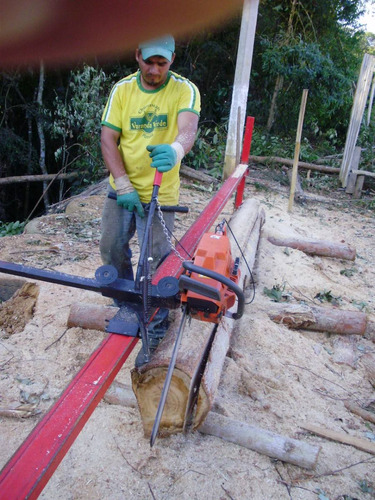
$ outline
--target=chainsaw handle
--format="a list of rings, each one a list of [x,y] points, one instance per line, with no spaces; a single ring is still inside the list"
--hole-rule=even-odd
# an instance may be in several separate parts
[[[155,174],[153,184],[153,186],[157,186],[160,187],[162,181],[163,173],[158,171],[159,170],[155,169]]]
[[[243,290],[229,278],[226,277],[216,272],[194,264],[188,261],[184,261],[182,264],[185,269],[190,272],[194,272],[215,280],[218,281],[226,286],[234,292],[238,299],[237,312],[233,313],[232,316],[233,319],[239,319],[243,316],[245,302],[245,298]]]

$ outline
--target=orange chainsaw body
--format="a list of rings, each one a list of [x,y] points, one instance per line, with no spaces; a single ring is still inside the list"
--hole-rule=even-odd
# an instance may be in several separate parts
[[[194,265],[213,271],[228,278],[236,284],[239,282],[240,273],[232,257],[230,242],[225,229],[218,231],[205,233],[199,243],[194,255],[193,260]],[[216,300],[202,295],[190,290],[185,290],[181,295],[181,304],[188,304],[190,316],[203,321],[215,323],[219,323],[223,315],[235,304],[236,298],[236,294],[224,284],[214,279],[195,272],[190,272],[189,277],[217,289],[220,294],[220,300]]]

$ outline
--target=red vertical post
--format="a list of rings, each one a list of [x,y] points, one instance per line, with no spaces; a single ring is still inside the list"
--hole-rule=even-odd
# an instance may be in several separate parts
[[[254,117],[249,116],[246,120],[245,132],[244,137],[242,152],[240,162],[242,164],[248,164],[249,160],[251,145],[253,131],[254,125]],[[245,186],[246,178],[247,173],[243,177],[236,191],[235,206],[236,210],[242,204],[243,200],[243,195]]]

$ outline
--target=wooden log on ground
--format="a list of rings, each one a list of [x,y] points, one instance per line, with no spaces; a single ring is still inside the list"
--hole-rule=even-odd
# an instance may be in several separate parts
[[[337,243],[321,240],[305,240],[300,238],[284,236],[286,237],[269,235],[267,239],[271,243],[277,246],[282,246],[297,249],[311,255],[316,255],[334,258],[350,260],[354,261],[356,256],[356,249],[347,244]]]
[[[235,322],[228,318],[223,318],[213,338],[212,332],[213,324],[193,320],[185,329],[172,378],[169,392],[160,425],[159,435],[164,436],[179,432],[183,429],[189,392],[194,384],[194,380],[199,368],[200,361],[206,357],[209,349],[209,357],[199,389],[197,407],[192,424],[193,428],[197,428],[205,418],[213,404]],[[132,371],[132,385],[137,398],[146,437],[150,435],[171,355],[179,322],[178,316],[148,364]],[[230,222],[230,226],[247,258],[250,268],[254,262],[260,234],[260,230],[264,220],[264,212],[260,208],[260,204],[255,200],[247,200],[237,212],[235,217]],[[241,274],[240,287],[249,273],[243,261],[240,265]],[[234,258],[239,252],[232,243],[232,252]]]
[[[300,425],[304,429],[319,436],[341,443],[353,446],[361,450],[371,454],[375,454],[375,443],[353,436],[348,435],[344,433],[322,428],[318,426],[310,424]]]
[[[296,304],[278,303],[271,303],[267,308],[267,313],[272,320],[277,323],[283,324],[292,329],[302,329],[348,335],[352,334],[359,335],[365,335],[367,324],[367,316],[364,312],[334,309],[323,307]]]
[[[115,381],[114,381],[108,389],[103,399],[110,404],[120,405],[128,407],[133,407],[133,408],[137,407],[137,402],[134,394],[131,388],[125,384]]]
[[[352,402],[348,401],[345,401],[344,405],[348,410],[366,420],[375,424],[375,414],[371,412],[366,410]]]
[[[251,163],[252,162],[265,164],[270,163],[280,163],[280,164],[293,166],[293,161],[294,160],[280,157],[255,156],[250,155],[249,159]],[[335,174],[340,173],[340,168],[328,167],[324,165],[318,165],[310,163],[299,161],[298,163],[298,167],[316,171]]]
[[[203,172],[198,171],[192,168],[185,165],[181,165],[180,172],[181,175],[186,178],[197,181],[202,182],[206,184],[214,184],[218,183],[218,180],[211,176]]]
[[[118,312],[119,308],[111,306],[107,306],[83,303],[76,303],[71,306],[67,324],[68,328],[77,327],[94,330],[105,331],[107,324],[115,315]]]
[[[210,412],[202,425],[197,429],[202,433],[212,435],[247,448],[270,457],[308,469],[314,469],[316,465],[318,457],[321,447],[312,445],[299,440],[288,438],[246,423],[234,420],[216,413]]]

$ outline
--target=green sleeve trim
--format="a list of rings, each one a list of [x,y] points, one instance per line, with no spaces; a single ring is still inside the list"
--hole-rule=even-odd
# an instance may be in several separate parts
[[[103,121],[102,120],[101,125],[107,126],[107,127],[112,129],[116,131],[121,133],[122,131],[122,129],[111,124],[105,121]]]
[[[200,116],[200,112],[197,111],[193,109],[189,108],[183,108],[185,109],[180,109],[178,112],[178,114],[182,112],[190,112],[195,114],[199,117]]]

